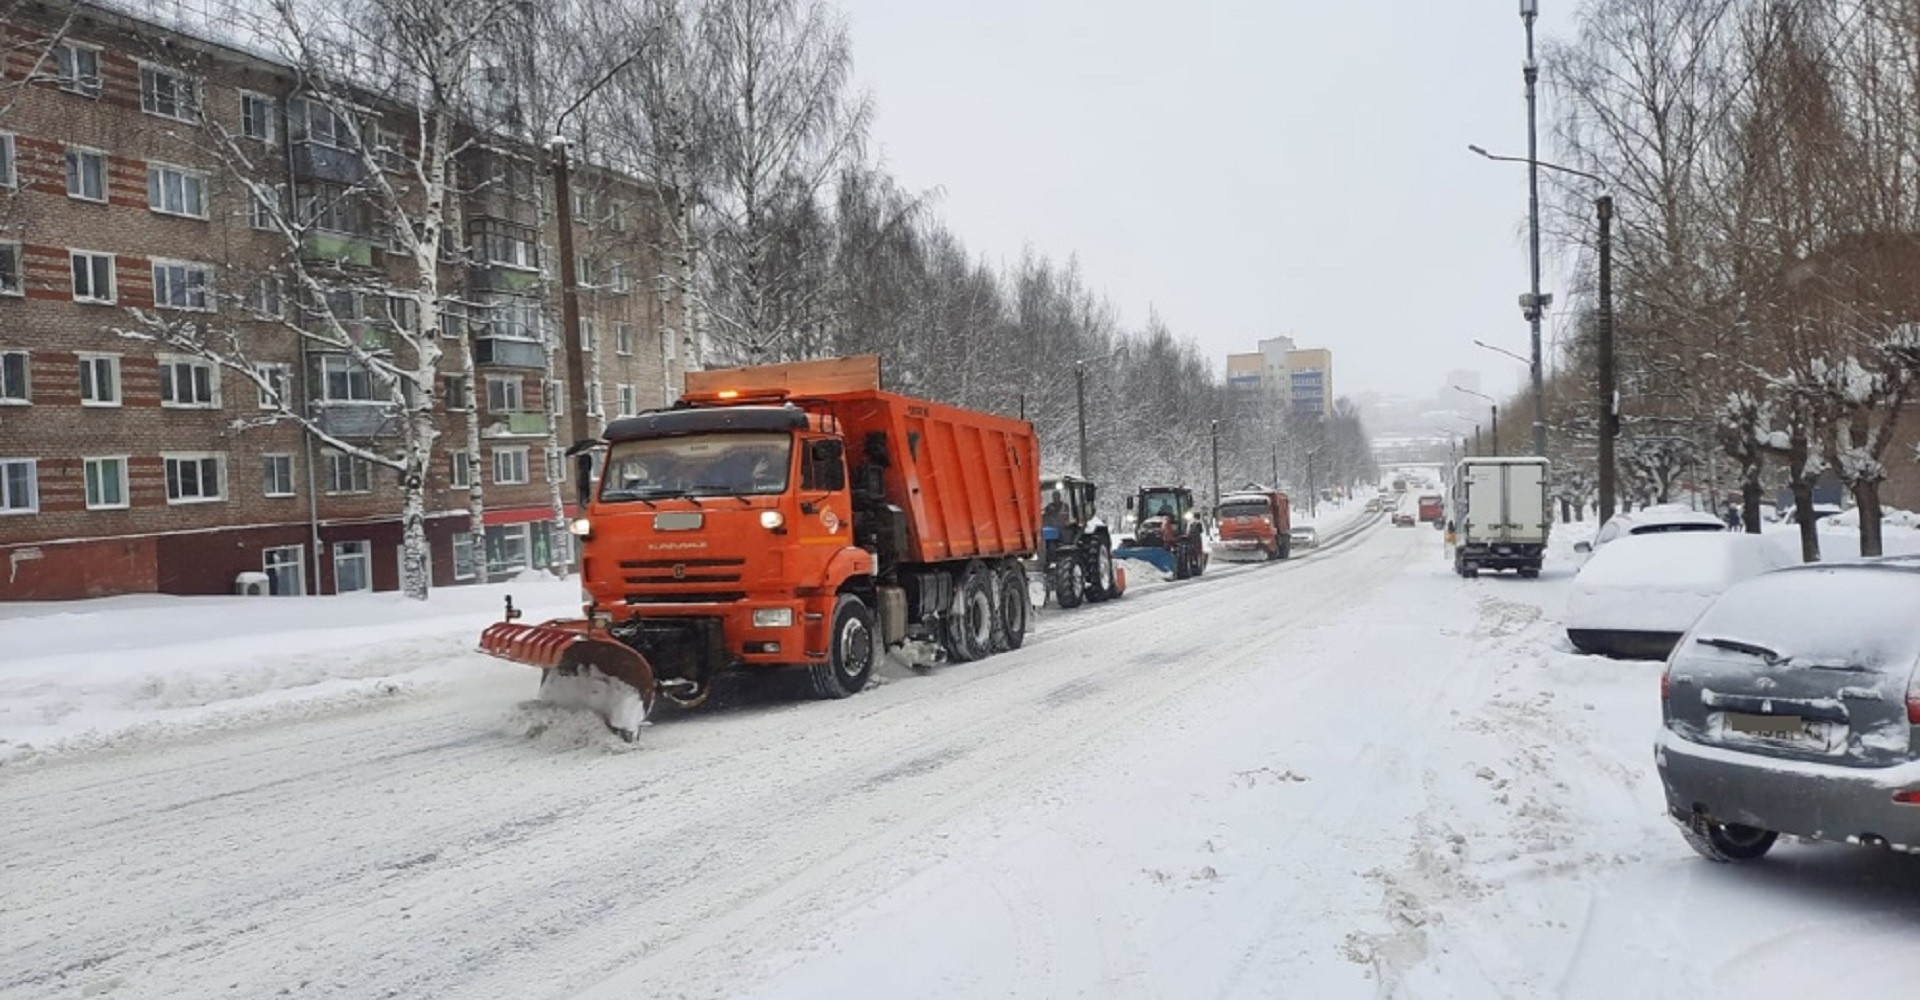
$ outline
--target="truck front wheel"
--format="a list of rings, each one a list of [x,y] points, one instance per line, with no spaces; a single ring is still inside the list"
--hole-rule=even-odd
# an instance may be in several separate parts
[[[873,614],[862,599],[852,594],[842,594],[837,600],[832,620],[828,661],[810,666],[811,679],[816,696],[827,699],[846,698],[862,690],[870,679],[875,661],[875,622]]]

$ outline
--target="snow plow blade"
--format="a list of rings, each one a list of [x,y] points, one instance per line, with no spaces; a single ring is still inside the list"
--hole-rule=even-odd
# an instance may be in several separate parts
[[[511,621],[498,622],[484,629],[479,648],[490,655],[546,671],[540,686],[541,699],[567,707],[590,709],[600,715],[614,732],[630,742],[649,716],[658,690],[651,666],[639,652],[603,634],[594,634],[587,620],[553,620],[539,625],[524,625]]]
[[[1170,574],[1174,572],[1175,566],[1173,553],[1167,549],[1154,546],[1123,546],[1112,551],[1113,558],[1117,560],[1126,559],[1138,560],[1150,563],[1163,573]]]

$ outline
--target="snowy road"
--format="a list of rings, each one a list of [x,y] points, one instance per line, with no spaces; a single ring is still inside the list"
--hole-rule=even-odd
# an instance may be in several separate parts
[[[1373,525],[1351,540],[1284,564],[1220,567],[1198,582],[1144,587],[1120,602],[1047,616],[1025,649],[976,664],[904,673],[849,701],[822,703],[751,691],[728,709],[666,719],[626,749],[585,720],[525,706],[532,672],[476,657],[449,680],[314,715],[68,753],[0,769],[0,997],[243,997],[1269,997],[1743,996],[1840,982],[1896,996],[1920,953],[1920,869],[1908,860],[1843,849],[1783,846],[1765,867],[1732,870],[1695,860],[1662,817],[1649,754],[1658,666],[1577,658],[1554,648],[1565,568],[1538,582],[1451,577],[1435,531]],[[1814,955],[1854,955],[1839,981]]]
[[[995,802],[1031,800],[1070,775],[1070,760],[1114,742],[1183,697],[1233,684],[1278,636],[1365,600],[1406,558],[1410,539],[1382,531],[1287,565],[1224,568],[1196,584],[1147,589],[1115,604],[1059,616],[1021,652],[896,680],[843,703],[766,700],[740,710],[679,717],[651,728],[633,751],[612,747],[590,727],[510,707],[530,694],[532,673],[475,657],[472,682],[316,719],[210,732],[191,741],[64,757],[8,772],[0,830],[7,898],[0,924],[0,995],[233,996],[565,996],[619,971],[668,994],[713,995],[736,989],[753,956],[833,938],[832,915],[939,858],[952,843],[948,825]]]

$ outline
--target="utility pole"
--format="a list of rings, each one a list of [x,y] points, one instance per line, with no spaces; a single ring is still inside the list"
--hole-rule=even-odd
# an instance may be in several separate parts
[[[1212,463],[1213,496],[1214,506],[1218,507],[1221,501],[1218,438],[1219,420],[1211,420],[1210,425]]]
[[[1492,457],[1500,457],[1500,441],[1498,433],[1498,404],[1490,406],[1490,414],[1491,428],[1490,433],[1491,451]]]
[[[1531,376],[1534,399],[1533,445],[1536,456],[1547,455],[1541,326],[1542,310],[1551,301],[1541,294],[1540,223],[1538,184],[1539,166],[1537,155],[1537,86],[1538,68],[1535,56],[1534,27],[1538,12],[1538,0],[1520,0],[1520,11],[1526,31],[1526,61],[1523,67],[1526,95],[1528,134],[1530,293],[1522,305],[1530,327],[1531,351]]]
[[[1076,407],[1078,431],[1078,455],[1079,473],[1082,478],[1091,479],[1089,463],[1085,392],[1084,387],[1084,360],[1075,364]]]
[[[588,417],[584,352],[582,348],[574,242],[569,155],[566,141],[562,139],[551,144],[552,166],[557,201],[559,270],[561,289],[561,318],[567,382],[569,432],[574,443],[591,439]]]
[[[1597,327],[1597,393],[1600,409],[1599,419],[1598,466],[1599,518],[1603,524],[1614,515],[1616,489],[1615,446],[1619,426],[1614,345],[1614,317],[1612,287],[1612,230],[1613,202],[1609,195],[1603,195],[1595,200],[1598,219],[1598,290],[1599,312]]]
[[[1270,481],[1272,488],[1278,490],[1280,483],[1278,472],[1278,448],[1277,443],[1273,443],[1271,453],[1271,476]]]

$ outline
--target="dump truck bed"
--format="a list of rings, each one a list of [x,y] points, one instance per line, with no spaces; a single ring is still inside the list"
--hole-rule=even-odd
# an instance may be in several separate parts
[[[861,481],[861,468],[874,454],[868,443],[876,434],[883,438],[887,464],[882,477],[886,499],[906,512],[909,561],[928,563],[974,558],[1031,557],[1041,548],[1038,439],[1031,423],[879,390],[879,359],[860,357],[687,373],[687,396],[713,402],[773,392],[793,404],[834,418],[846,442],[847,465],[855,483]]]

